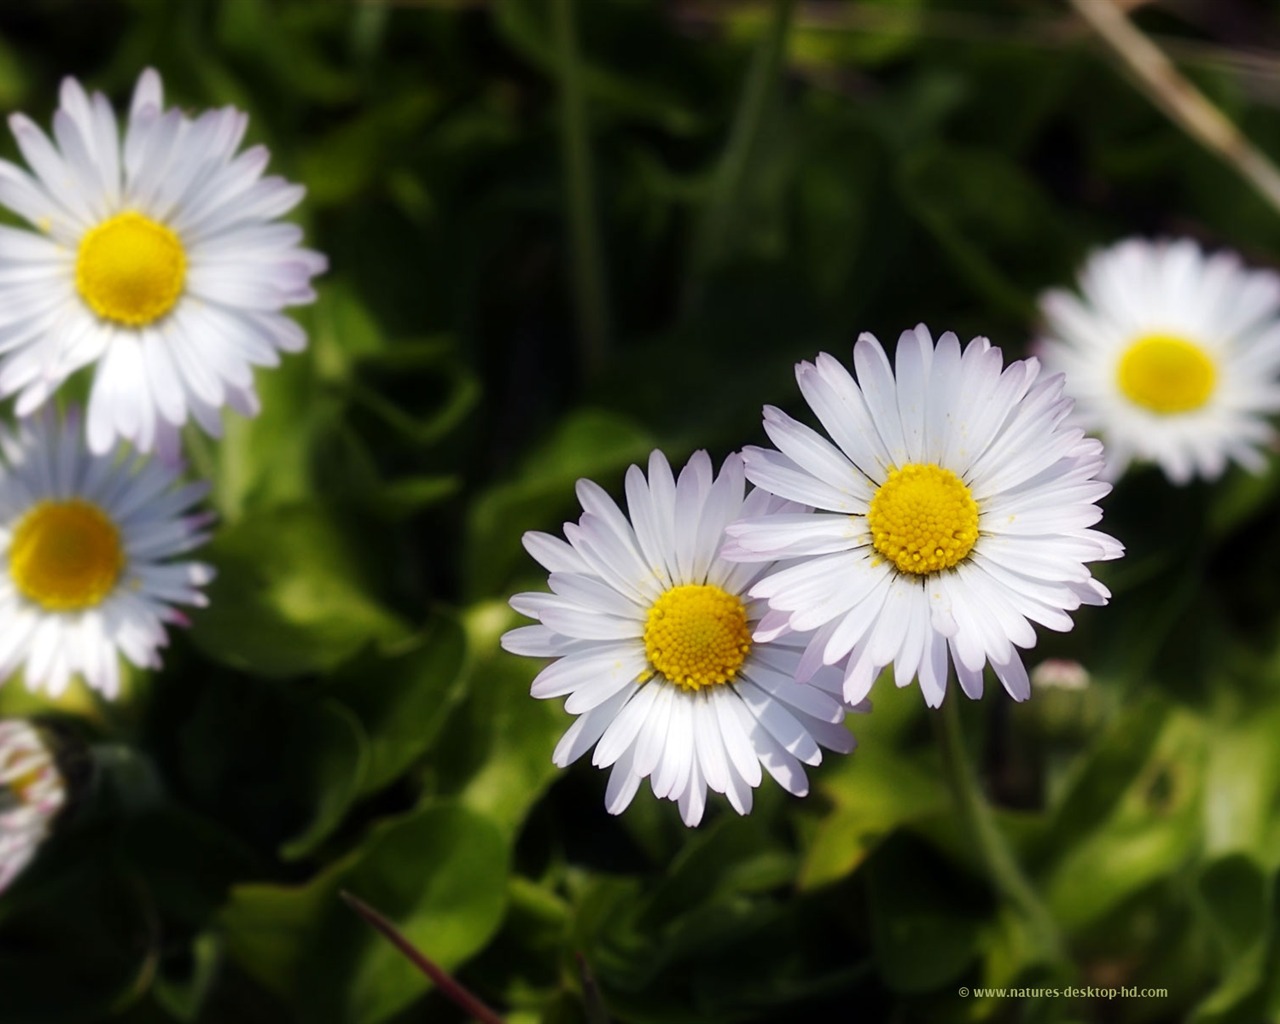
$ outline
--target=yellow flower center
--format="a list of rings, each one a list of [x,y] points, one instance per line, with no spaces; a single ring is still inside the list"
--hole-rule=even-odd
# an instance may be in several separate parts
[[[652,668],[672,683],[688,690],[732,682],[752,647],[744,602],[717,586],[693,584],[673,587],[662,594],[649,611],[644,632],[645,653]]]
[[[132,210],[115,216],[90,229],[80,242],[76,266],[76,286],[81,296],[91,309],[102,318],[129,326],[145,326],[165,316],[173,307],[183,291],[186,268],[186,255],[180,239],[171,229]]]
[[[118,528],[98,507],[85,501],[73,499],[65,501],[44,501],[34,506],[20,521],[14,530],[9,550],[9,570],[15,586],[24,596],[50,611],[74,611],[97,605],[114,589],[125,563],[125,556]]]
[[[1168,414],[1192,411],[1204,405],[1212,395],[1217,375],[1215,364],[1202,348],[1182,338],[1173,335],[1153,334],[1139,338],[1122,354],[1117,371],[1117,379],[1122,392],[1135,403],[1157,413]]]
[[[892,471],[873,497],[866,517],[875,549],[904,572],[924,576],[954,566],[968,555],[978,537],[979,509],[967,487],[953,472],[932,464],[909,464]]]

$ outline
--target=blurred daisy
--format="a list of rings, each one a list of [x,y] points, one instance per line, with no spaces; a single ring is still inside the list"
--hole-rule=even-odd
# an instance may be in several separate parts
[[[174,603],[202,606],[207,602],[199,589],[213,577],[210,566],[174,558],[205,542],[209,516],[184,514],[208,492],[206,483],[179,484],[176,468],[139,456],[128,460],[85,450],[79,418],[74,412],[62,423],[51,409],[20,424],[17,432],[0,433],[0,625],[0,681],[23,667],[28,686],[58,696],[77,672],[93,688],[112,698],[119,692],[119,654],[140,668],[159,667],[158,649],[167,643],[165,624],[187,622]]]
[[[752,561],[795,561],[770,573],[751,588],[793,631],[815,631],[807,644],[800,678],[821,665],[845,664],[843,696],[852,703],[864,698],[880,670],[891,662],[900,687],[917,677],[927,704],[938,707],[943,699],[950,661],[966,694],[980,697],[987,662],[1015,700],[1029,696],[1028,676],[1017,650],[1036,643],[1031,621],[1062,632],[1073,626],[1067,612],[1083,604],[1104,604],[1110,596],[1084,563],[1118,557],[1123,548],[1111,538],[1088,528],[1102,516],[1095,502],[1111,489],[1094,478],[1103,465],[1102,445],[1063,423],[1071,407],[1058,376],[1042,377],[1036,360],[1016,361],[1002,370],[1002,353],[981,337],[962,349],[954,334],[944,333],[936,349],[925,326],[903,333],[896,352],[896,375],[877,339],[863,333],[853,350],[857,382],[840,362],[825,353],[796,367],[800,389],[834,443],[775,408],[765,407],[764,428],[780,451],[748,447],[744,453],[747,478],[766,491],[815,508],[817,512],[746,516],[728,528],[727,558]]]
[[[66,787],[52,755],[34,726],[23,719],[0,720],[0,892],[4,891],[33,858],[38,848],[49,835],[51,823],[66,801]]]
[[[251,366],[278,364],[279,352],[303,349],[306,335],[280,310],[314,300],[310,279],[326,267],[325,257],[299,247],[301,229],[274,221],[301,201],[304,189],[275,177],[262,178],[269,154],[261,145],[237,154],[248,116],[230,106],[189,119],[175,108],[164,109],[160,77],[149,69],[138,80],[123,135],[104,95],[88,96],[75,79],[64,79],[51,141],[26,115],[12,114],[9,125],[33,174],[0,160],[0,202],[32,224],[38,232],[0,227],[0,396],[16,394],[19,417],[39,407],[71,373],[96,361],[88,418],[90,448],[101,455],[119,435],[141,448],[176,455],[178,428],[190,415],[206,432],[218,436],[224,404],[250,417],[258,411]]]
[[[1040,663],[1031,672],[1030,678],[1033,688],[1079,691],[1089,689],[1091,675],[1080,662],[1069,659],[1050,658]]]
[[[1047,369],[1066,373],[1066,392],[1076,400],[1075,421],[1106,442],[1107,476],[1117,477],[1132,460],[1157,462],[1171,482],[1184,485],[1197,475],[1215,480],[1231,459],[1257,472],[1266,466],[1258,447],[1275,436],[1265,417],[1280,408],[1280,275],[1244,269],[1234,253],[1207,255],[1191,240],[1152,243],[1132,238],[1090,256],[1080,276],[1081,295],[1054,289],[1040,299],[1047,332],[1039,347]]]
[[[717,478],[706,452],[695,453],[676,480],[663,454],[652,453],[648,477],[635,465],[627,472],[626,491],[630,521],[600,487],[583,479],[576,488],[585,515],[564,527],[568,543],[543,533],[526,533],[524,546],[549,572],[550,593],[523,593],[511,598],[512,607],[542,624],[518,628],[505,634],[501,645],[511,653],[557,659],[534,679],[532,695],[541,698],[567,696],[566,710],[579,716],[554,750],[554,763],[564,767],[595,746],[594,765],[611,768],[605,807],[615,815],[627,807],[646,776],[656,797],[678,801],[684,823],[693,827],[702,819],[708,789],[725,794],[738,814],[748,813],[764,767],[789,792],[803,797],[808,786],[803,764],[818,765],[822,747],[846,753],[855,744],[844,724],[838,673],[818,673],[808,685],[793,680],[802,648],[797,641],[766,643],[751,634],[766,608],[743,595],[768,566],[733,565],[718,556],[726,524],[742,514],[761,515],[794,507],[758,490],[745,497],[742,459],[730,455]]]

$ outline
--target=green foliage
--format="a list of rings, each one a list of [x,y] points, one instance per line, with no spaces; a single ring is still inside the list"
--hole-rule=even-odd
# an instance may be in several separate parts
[[[979,852],[956,815],[920,693],[878,680],[872,714],[850,716],[860,749],[810,769],[811,796],[793,800],[766,778],[745,821],[716,796],[696,832],[644,789],[620,820],[603,810],[604,775],[584,760],[562,772],[550,755],[571,720],[559,703],[528,697],[539,663],[502,652],[498,637],[521,621],[506,599],[545,582],[520,540],[578,517],[574,481],[587,476],[619,496],[625,470],[660,446],[672,460],[760,443],[763,402],[803,415],[792,367],[824,350],[844,359],[864,329],[889,342],[914,324],[992,338],[1012,359],[1029,353],[1040,292],[1067,283],[1086,251],[1130,234],[1189,234],[1265,265],[1279,260],[1275,214],[1109,68],[1061,5],[903,0],[791,4],[789,33],[778,37],[775,5],[574,0],[598,231],[611,348],[587,359],[575,320],[592,274],[576,276],[560,97],[564,69],[549,2],[414,3],[293,0],[50,0],[0,10],[0,103],[47,122],[60,76],[74,74],[123,105],[140,68],[156,65],[173,100],[191,111],[232,103],[250,112],[249,143],[271,148],[271,171],[308,186],[296,219],[331,263],[314,305],[297,313],[310,345],[256,374],[262,414],[227,418],[222,439],[184,438],[192,472],[212,482],[213,540],[199,553],[218,573],[189,630],[174,629],[161,671],[129,673],[121,701],[106,705],[80,686],[53,702],[10,680],[0,691],[0,713],[47,716],[79,743],[133,752],[86,783],[40,857],[0,899],[0,1024],[367,1024],[462,1020],[450,1003],[338,899],[345,889],[384,912],[418,948],[518,1024],[661,1024],[814,1020],[1252,1024],[1280,1019],[1280,532],[1280,469],[1173,492],[1154,471],[1130,474],[1105,501],[1105,526],[1129,552],[1099,572],[1115,596],[1026,657],[1077,657],[1093,675],[1089,692],[1040,694],[1013,711],[996,684],[964,723],[1000,829],[1064,932],[1070,963],[1046,965],[1025,918],[986,877]],[[1263,148],[1280,152],[1280,121],[1263,74],[1213,55],[1277,36],[1274,12],[1242,0],[1137,5],[1140,25],[1178,40],[1194,77]],[[1163,988],[1147,998],[957,996],[958,988],[1054,986]]]
[[[405,637],[407,629],[369,594],[360,577],[366,571],[353,552],[349,533],[317,507],[289,506],[246,517],[218,532],[209,549],[209,556],[222,572],[210,589],[210,608],[193,631],[193,639],[207,656],[240,669],[273,676],[293,676],[335,668],[369,643],[391,643]]]
[[[496,825],[452,801],[439,801],[376,827],[359,849],[300,887],[248,884],[236,888],[220,916],[231,956],[268,988],[297,1008],[300,1018],[319,1022],[358,1020],[374,1022],[388,1019],[423,991],[427,982],[405,959],[334,898],[340,890],[349,890],[386,911],[410,941],[432,950],[432,958],[449,970],[482,947],[501,921],[505,893],[492,883],[507,872],[509,851]]]

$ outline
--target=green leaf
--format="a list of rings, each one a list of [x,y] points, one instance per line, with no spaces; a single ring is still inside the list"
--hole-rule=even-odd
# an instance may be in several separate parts
[[[671,864],[660,884],[655,887],[640,920],[641,927],[656,927],[665,921],[696,914],[700,907],[724,901],[727,896],[771,889],[788,883],[794,874],[794,860],[771,841],[762,824],[753,818],[721,817],[715,824],[687,845],[685,849]]]
[[[1240,1024],[1263,1019],[1264,986],[1268,979],[1268,954],[1275,930],[1273,914],[1274,879],[1250,858],[1241,854],[1232,854],[1209,863],[1199,875],[1199,893],[1210,934],[1218,947],[1221,979],[1216,987],[1196,1008],[1192,1020],[1197,1024]]]
[[[1078,838],[1094,830],[1115,813],[1125,794],[1124,785],[1136,777],[1150,758],[1170,715],[1168,707],[1160,698],[1148,695],[1115,721],[1097,741],[1070,782],[1060,804],[1055,810],[1045,845],[1055,849],[1067,848]]]
[[[352,365],[359,360],[377,356],[388,351],[390,344],[373,313],[351,285],[341,279],[327,284],[311,313],[312,327],[312,347],[317,378],[332,383],[344,382],[350,375]]]
[[[638,1024],[681,1024],[712,1020],[789,1019],[788,1012],[818,994],[847,991],[853,980],[867,973],[858,954],[824,945],[830,898],[794,894],[789,886],[796,860],[784,841],[770,829],[768,816],[757,811],[745,819],[723,814],[696,833],[686,834],[683,849],[668,861],[660,861],[651,877],[587,874],[576,880],[572,948],[585,954],[616,1018]]]
[[[219,571],[208,591],[211,606],[198,615],[190,635],[203,652],[219,662],[270,676],[290,676],[333,668],[370,643],[391,644],[407,636],[406,626],[375,600],[365,579],[366,570],[343,528],[314,506],[298,505],[250,514],[219,532],[204,553]]]
[[[362,726],[354,714],[335,701],[327,700],[316,704],[310,722],[313,734],[308,745],[315,753],[311,763],[311,804],[314,808],[313,816],[303,831],[280,847],[280,856],[286,860],[294,860],[309,855],[336,828],[362,790],[370,757]]]
[[[497,930],[504,913],[509,852],[500,830],[488,819],[459,806],[443,803],[428,807],[377,836],[355,868],[343,879],[343,887],[371,902],[396,923],[406,938],[444,969],[452,970],[484,946]],[[374,1024],[400,1010],[429,987],[425,978],[378,935],[351,945],[363,947],[354,972],[329,994],[316,993],[302,1003],[313,1007],[317,1019],[335,996],[346,1001],[349,1019]],[[331,923],[326,933],[333,937],[350,932],[347,921]]]
[[[978,955],[985,907],[953,877],[949,878],[947,866],[916,840],[899,835],[879,848],[865,866],[874,953],[885,983],[895,991],[905,993],[926,992],[956,979]]]
[[[170,927],[179,926],[194,932],[204,929],[224,901],[231,886],[261,869],[257,859],[233,834],[207,819],[176,803],[167,803],[129,820],[123,830],[120,846],[124,858],[145,877],[148,891],[159,915]]]
[[[1205,775],[1204,840],[1208,853],[1219,854],[1238,851],[1251,854],[1260,863],[1273,867],[1280,866],[1280,749],[1275,739],[1280,732],[1280,706],[1272,705],[1264,707],[1252,706],[1246,714],[1234,720],[1215,722],[1216,739],[1210,746]]]
[[[1098,920],[1145,887],[1172,875],[1192,856],[1199,841],[1203,794],[1203,767],[1206,757],[1206,735],[1203,721],[1179,710],[1156,715],[1155,733],[1134,720],[1152,708],[1132,711],[1105,739],[1079,785],[1067,798],[1051,833],[1059,837],[1076,824],[1047,878],[1046,894],[1051,910],[1066,928],[1078,928]],[[1094,773],[1107,761],[1123,768],[1111,776],[1108,791],[1100,793],[1101,779]],[[1110,813],[1098,819],[1099,806],[1085,806],[1085,797],[1091,793]],[[1134,750],[1126,742],[1133,733],[1145,734],[1145,743]]]
[[[205,933],[196,937],[191,946],[190,954],[192,962],[188,976],[179,980],[163,972],[157,975],[151,989],[157,1004],[179,1021],[188,1024],[197,1020],[208,997],[218,980],[222,959],[221,944],[214,933]]]
[[[518,621],[505,603],[494,602],[472,607],[464,617],[471,650],[490,653],[479,656],[470,673],[469,694],[445,730],[436,759],[443,785],[467,806],[497,822],[513,836],[536,799],[560,770],[551,761],[552,751],[571,721],[556,701],[538,700],[529,695],[530,681],[541,665],[537,660],[509,655],[498,648],[498,636]]]
[[[330,680],[328,691],[359,717],[366,738],[368,755],[361,791],[366,794],[376,792],[401,774],[434,743],[442,725],[465,692],[467,641],[462,625],[446,614],[437,614],[413,639],[388,655],[370,650],[342,667]]]
[[[802,888],[814,888],[838,880],[857,868],[877,844],[900,826],[937,813],[947,806],[947,792],[936,771],[925,769],[883,747],[862,743],[852,756],[837,763],[820,775],[819,789],[834,802],[834,810],[820,821],[806,852],[798,880]]]
[[[238,962],[241,968],[267,990],[289,1002],[295,999],[310,952],[309,943],[321,918],[331,911],[339,885],[331,876],[349,867],[354,858],[348,858],[308,885],[289,887],[264,883],[251,883],[235,887],[219,918],[228,954]]]
[[[407,938],[444,969],[453,970],[484,946],[496,931],[504,913],[509,852],[499,828],[488,819],[448,800],[430,804],[405,817],[379,825],[357,851],[301,887],[251,885],[238,887],[222,916],[228,951],[248,973],[293,1004],[301,1018],[317,1024],[377,1024],[398,1013],[427,989],[429,982],[389,944],[336,898],[339,889],[350,891],[385,913]]]

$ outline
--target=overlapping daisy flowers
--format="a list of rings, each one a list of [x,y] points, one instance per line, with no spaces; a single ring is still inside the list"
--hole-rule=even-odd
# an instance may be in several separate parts
[[[1095,528],[1111,484],[1131,463],[1155,463],[1174,485],[1219,477],[1231,460],[1258,471],[1276,436],[1266,416],[1280,409],[1280,277],[1185,240],[1149,242],[1134,239],[1090,256],[1077,293],[1046,293],[1036,357],[1008,362],[986,338],[933,337],[923,324],[902,334],[891,356],[870,333],[857,339],[850,362],[825,352],[795,367],[799,390],[816,427],[769,405],[762,422],[772,447],[749,446],[727,458],[716,475],[706,452],[697,452],[676,476],[660,451],[625,476],[626,513],[594,483],[580,482],[581,519],[564,525],[564,539],[529,532],[525,548],[548,572],[549,593],[518,593],[510,604],[539,624],[515,628],[502,639],[507,651],[552,660],[533,680],[533,697],[562,697],[574,720],[553,755],[562,767],[594,748],[593,764],[610,770],[605,802],[610,813],[623,811],[646,778],[655,796],[677,802],[686,825],[698,825],[711,790],[745,815],[764,770],[794,796],[808,792],[804,766],[854,746],[843,715],[869,712],[868,694],[886,668],[900,688],[916,681],[928,707],[940,707],[951,684],[978,699],[988,668],[1013,700],[1032,695],[1022,652],[1037,644],[1036,627],[1067,632],[1080,605],[1104,605],[1111,596],[1089,567],[1123,555],[1121,543]]]
[[[0,228],[0,397],[13,397],[14,425],[0,429],[0,681],[21,673],[28,687],[58,697],[76,677],[109,699],[122,692],[122,660],[139,669],[157,669],[170,625],[187,623],[182,607],[200,607],[214,569],[189,557],[207,538],[212,518],[199,508],[208,484],[183,482],[180,432],[187,424],[218,437],[224,406],[250,417],[259,411],[252,372],[306,346],[305,332],[284,310],[315,299],[310,280],[327,266],[324,256],[301,247],[301,228],[277,220],[301,201],[304,188],[264,174],[269,155],[262,145],[241,150],[248,116],[231,107],[190,115],[164,103],[160,76],[148,69],[139,77],[123,127],[106,97],[65,79],[49,135],[21,113],[8,121],[27,168],[0,160],[0,203],[29,226]],[[0,891],[30,859],[65,799],[62,778],[38,728],[22,720],[0,721]],[[86,410],[55,395],[80,370],[90,378]]]

